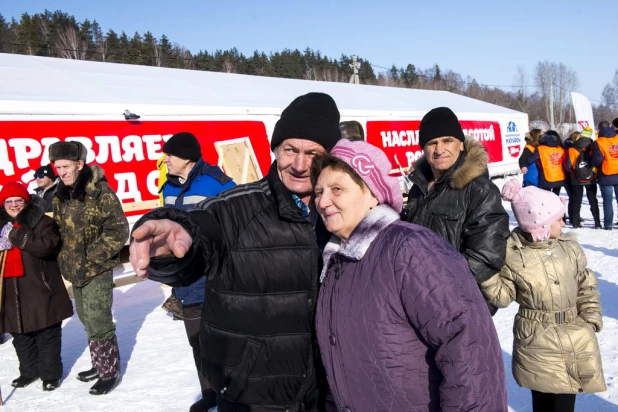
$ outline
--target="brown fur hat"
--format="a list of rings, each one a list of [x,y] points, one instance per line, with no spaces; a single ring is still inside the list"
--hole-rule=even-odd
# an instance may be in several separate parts
[[[49,147],[49,158],[50,162],[54,162],[57,160],[68,160],[77,161],[82,160],[86,163],[87,154],[88,152],[85,146],[81,142],[73,141],[60,141],[53,144]]]

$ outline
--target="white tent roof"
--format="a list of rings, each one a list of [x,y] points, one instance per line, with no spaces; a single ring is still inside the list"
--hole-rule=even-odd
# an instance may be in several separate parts
[[[267,113],[274,108],[276,115],[297,96],[310,92],[323,92],[332,95],[343,115],[346,111],[363,112],[426,112],[434,107],[447,106],[457,113],[523,114],[513,110],[448,92],[299,80],[131,65],[9,54],[0,54],[0,113],[24,113],[27,107],[36,112],[34,108],[25,102],[36,102],[73,103],[69,106],[77,108],[94,104],[125,109],[137,104],[144,111],[143,105],[160,108],[171,106],[201,108],[205,106],[222,108],[252,109]],[[65,103],[57,107],[67,107]]]

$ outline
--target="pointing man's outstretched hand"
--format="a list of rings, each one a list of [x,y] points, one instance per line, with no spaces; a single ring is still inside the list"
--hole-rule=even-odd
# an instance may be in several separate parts
[[[149,266],[151,257],[164,257],[173,255],[179,258],[183,258],[192,245],[192,239],[189,233],[179,224],[170,220],[164,219],[160,220],[149,220],[133,231],[133,240],[130,246],[130,262],[137,276],[143,277],[147,277],[147,267]]]

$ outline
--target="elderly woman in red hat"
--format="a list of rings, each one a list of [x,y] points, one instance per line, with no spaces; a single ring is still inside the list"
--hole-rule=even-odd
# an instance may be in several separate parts
[[[45,215],[46,202],[37,196],[31,196],[22,184],[16,182],[6,183],[0,192],[0,250],[6,253],[6,262],[4,266],[0,321],[0,333],[9,332],[13,337],[13,342],[19,361],[20,376],[11,382],[13,387],[24,387],[41,378],[43,391],[51,391],[58,387],[63,370],[61,355],[61,322],[73,315],[72,305],[62,280],[56,258],[57,250],[60,243],[59,229],[53,219]]]

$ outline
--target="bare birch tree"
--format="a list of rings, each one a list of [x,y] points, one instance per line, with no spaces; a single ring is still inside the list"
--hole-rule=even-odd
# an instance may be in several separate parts
[[[163,47],[154,39],[152,43],[154,60],[154,63],[156,67],[160,67],[164,66],[165,55],[163,51]]]
[[[514,82],[516,97],[517,106],[520,111],[525,112],[527,111],[528,101],[528,88],[529,78],[527,73],[523,65],[517,65],[516,72],[514,78]]]
[[[81,38],[77,29],[71,26],[67,26],[59,30],[54,45],[56,49],[58,57],[77,60],[86,60],[87,43]]]
[[[544,101],[546,110],[546,121],[551,124],[550,113],[553,108],[554,120],[557,120],[557,124],[561,124],[565,122],[565,115],[570,103],[570,92],[577,90],[579,84],[576,72],[562,63],[557,63],[547,61],[537,63],[535,74],[535,79]],[[553,96],[553,107],[551,107],[550,91]]]

